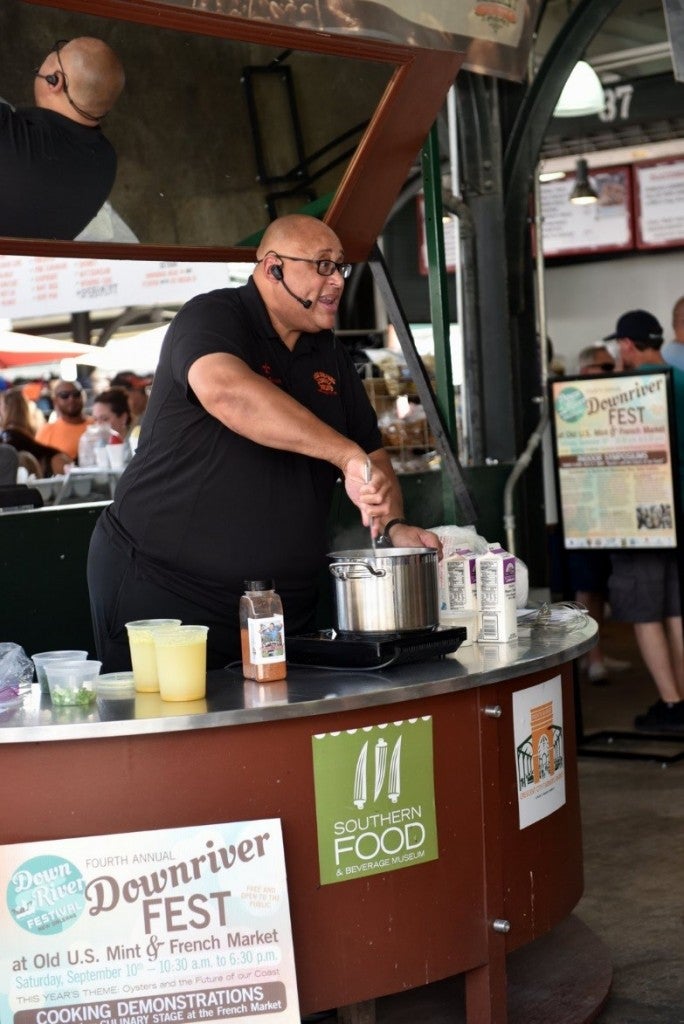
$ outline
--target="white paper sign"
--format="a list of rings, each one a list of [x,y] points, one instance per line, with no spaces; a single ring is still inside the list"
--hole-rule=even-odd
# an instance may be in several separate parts
[[[279,819],[254,821],[0,846],[0,869],[4,884],[0,908],[0,1020],[5,1024],[101,1024],[183,1024],[239,1018],[291,1024],[300,1023],[281,827]]]
[[[669,160],[651,164],[635,165],[637,193],[638,215],[638,248],[644,248],[680,245],[684,242],[684,160]]]
[[[561,676],[556,676],[550,680],[513,694],[514,738],[518,791],[520,829],[526,828],[557,810],[565,804],[565,759]]]
[[[195,295],[218,288],[244,283],[251,272],[253,264],[201,263],[188,262],[81,259],[0,255],[0,308],[3,318],[12,320],[132,306],[179,305]]]
[[[575,183],[575,175],[569,175],[563,180],[542,183],[541,188],[541,200],[543,251],[546,256],[570,255],[632,248],[633,241],[629,168],[617,167],[610,169],[590,171],[590,180],[598,194],[598,202],[587,205],[575,205],[569,198]]]

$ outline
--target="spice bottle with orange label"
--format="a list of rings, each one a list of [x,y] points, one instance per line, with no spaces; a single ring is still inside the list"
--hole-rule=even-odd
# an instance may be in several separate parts
[[[275,591],[273,579],[245,581],[245,593],[241,596],[239,611],[243,673],[245,678],[265,682],[280,680],[286,677],[286,659],[283,612],[281,599]]]

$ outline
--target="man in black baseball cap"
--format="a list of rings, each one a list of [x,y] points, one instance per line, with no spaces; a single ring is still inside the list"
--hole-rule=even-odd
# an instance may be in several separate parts
[[[656,550],[647,547],[611,553],[612,573],[609,579],[610,605],[614,621],[632,623],[641,658],[656,684],[659,699],[645,713],[636,716],[634,722],[636,730],[684,733],[684,648],[677,553],[671,550]],[[618,341],[622,365],[626,370],[648,371],[668,368],[660,351],[663,341],[663,330],[657,319],[646,310],[632,310],[619,317],[615,332],[605,339]],[[679,447],[680,461],[684,454],[684,372],[671,369],[674,403],[679,429],[675,442]],[[684,488],[684,478],[679,484]]]
[[[606,336],[603,341],[629,339],[634,342],[657,350],[663,342],[663,329],[655,316],[645,310],[637,309],[622,314],[617,321],[615,332]]]

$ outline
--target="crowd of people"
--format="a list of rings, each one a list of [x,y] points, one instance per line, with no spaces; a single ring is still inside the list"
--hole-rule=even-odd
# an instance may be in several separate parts
[[[19,453],[19,464],[25,468],[29,477],[43,478],[62,474],[79,461],[79,443],[88,426],[94,423],[107,428],[119,441],[130,442],[133,430],[141,424],[153,376],[144,377],[128,371],[115,375],[102,390],[95,391],[77,380],[56,379],[39,381],[0,382],[0,444],[9,445]]]

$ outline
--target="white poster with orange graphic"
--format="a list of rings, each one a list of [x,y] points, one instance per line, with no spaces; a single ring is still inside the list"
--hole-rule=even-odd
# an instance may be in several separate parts
[[[514,736],[520,829],[525,828],[555,812],[566,803],[564,737],[561,677],[558,675],[547,681],[513,694]]]

